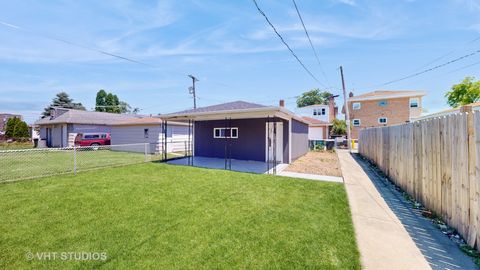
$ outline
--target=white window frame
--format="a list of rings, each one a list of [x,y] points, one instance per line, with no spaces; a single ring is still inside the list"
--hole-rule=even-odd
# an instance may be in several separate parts
[[[361,120],[359,119],[353,119],[352,121],[352,125],[355,126],[360,126],[361,124]],[[358,121],[358,124],[355,124],[355,121]]]
[[[378,119],[378,123],[381,124],[387,124],[388,122],[388,118],[386,117],[379,117]],[[384,119],[385,119],[385,122],[382,122],[379,120]]]
[[[352,104],[352,108],[353,110],[357,110],[361,109],[361,103],[359,102],[353,102]]]
[[[226,134],[226,132],[225,131],[227,130],[230,130],[230,135],[232,132],[232,130],[236,130],[236,136],[232,136],[228,137],[227,138],[234,138],[234,139],[238,138],[238,127],[230,127],[232,128],[224,127],[220,127],[218,128],[214,128],[213,131],[213,137],[216,138],[225,138],[227,137],[223,136],[222,137],[222,132],[221,130],[225,130],[224,132],[223,133]],[[220,133],[220,136],[218,136],[217,137],[216,132],[218,129]]]
[[[420,99],[418,98],[410,98],[409,103],[409,107],[412,108],[419,108],[420,106]],[[416,101],[416,106],[412,106],[413,101]]]
[[[321,115],[326,115],[326,108],[321,108]]]

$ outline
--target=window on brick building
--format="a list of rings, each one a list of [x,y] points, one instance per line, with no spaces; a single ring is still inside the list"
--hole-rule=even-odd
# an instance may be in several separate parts
[[[387,124],[387,118],[385,117],[381,117],[379,118],[378,119],[378,123],[381,124]]]
[[[388,104],[387,100],[382,100],[378,102],[378,105],[382,107],[384,107],[388,105]]]
[[[411,108],[415,108],[419,107],[419,99],[417,98],[410,98],[410,106]]]
[[[359,102],[356,102],[352,103],[352,106],[353,110],[359,110],[361,107],[361,103]]]
[[[352,122],[353,126],[360,126],[361,124],[361,123],[360,119],[353,119]]]

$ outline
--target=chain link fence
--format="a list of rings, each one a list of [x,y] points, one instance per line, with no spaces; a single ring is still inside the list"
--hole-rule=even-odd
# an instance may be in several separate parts
[[[29,179],[61,174],[74,173],[95,169],[154,161],[162,161],[165,156],[161,151],[152,151],[151,145],[147,143],[140,143],[138,144],[109,145],[77,147],[57,148],[30,149],[14,150],[6,150],[0,151],[0,183],[25,179]],[[178,150],[175,154],[181,157],[186,152]]]

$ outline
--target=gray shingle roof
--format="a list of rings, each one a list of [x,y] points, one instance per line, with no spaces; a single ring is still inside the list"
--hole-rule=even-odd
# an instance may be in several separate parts
[[[141,117],[142,116],[134,115],[118,114],[101,112],[89,111],[76,110],[70,109],[60,109],[66,111],[54,118],[50,117],[46,117],[39,120],[35,122],[36,125],[55,124],[62,124],[66,123],[71,124],[85,124],[108,125],[116,123]]]
[[[193,109],[176,112],[170,114],[184,114],[199,113],[223,111],[238,110],[248,109],[261,108],[268,107],[263,105],[241,101],[233,101],[235,102],[231,102],[225,103],[209,106]]]

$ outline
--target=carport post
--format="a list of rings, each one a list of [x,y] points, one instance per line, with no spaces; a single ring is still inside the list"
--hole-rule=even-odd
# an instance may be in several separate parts
[[[76,146],[74,143],[73,148],[73,169],[74,175],[76,175],[77,169],[77,163],[76,150],[77,152],[76,147]]]
[[[144,146],[145,160],[145,162],[149,161],[147,159],[148,154],[147,147],[148,143],[145,143]]]

